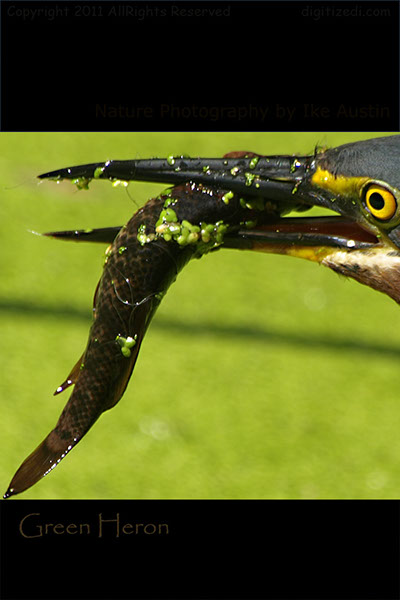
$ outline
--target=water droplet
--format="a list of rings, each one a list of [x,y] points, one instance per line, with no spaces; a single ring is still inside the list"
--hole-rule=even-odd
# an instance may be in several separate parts
[[[319,311],[323,310],[326,306],[327,302],[326,295],[323,289],[319,288],[310,288],[304,293],[303,299],[305,306],[311,311]]]

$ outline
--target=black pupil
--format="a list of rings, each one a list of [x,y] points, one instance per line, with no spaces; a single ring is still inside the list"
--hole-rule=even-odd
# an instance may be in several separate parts
[[[369,198],[369,202],[372,208],[376,210],[382,210],[385,204],[384,200],[382,196],[382,195],[377,192],[373,192]]]

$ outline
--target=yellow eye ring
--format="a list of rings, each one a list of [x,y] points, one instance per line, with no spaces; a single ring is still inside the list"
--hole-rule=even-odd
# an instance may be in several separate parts
[[[397,203],[396,199],[392,193],[384,187],[377,185],[371,185],[368,189],[365,196],[365,202],[368,209],[374,217],[380,220],[389,220],[394,216],[397,210]]]

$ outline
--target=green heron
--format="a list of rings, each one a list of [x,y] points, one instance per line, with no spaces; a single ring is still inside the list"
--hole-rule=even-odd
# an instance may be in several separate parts
[[[87,164],[46,173],[41,178],[71,179],[80,187],[86,187],[91,179],[159,181],[176,185],[171,191],[149,201],[125,226],[91,230],[55,232],[46,235],[67,239],[109,242],[103,273],[95,298],[95,316],[86,350],[56,394],[75,384],[75,388],[55,428],[21,466],[4,497],[21,492],[51,471],[85,434],[102,412],[114,406],[123,394],[134,366],[145,331],[167,288],[189,259],[224,247],[284,254],[315,261],[388,295],[400,304],[400,135],[357,142],[326,150],[317,150],[310,156],[263,156],[248,152],[233,152],[219,159],[175,157]],[[334,211],[334,216],[289,216],[294,211],[305,212],[313,206]]]
[[[350,277],[388,295],[396,301],[400,301],[400,135],[351,143],[306,157],[278,157],[273,159],[276,168],[269,178],[283,196],[294,195],[303,209],[312,206],[323,207],[335,212],[338,216],[299,218],[282,218],[273,223],[240,234],[237,246],[265,252],[281,253],[318,262],[345,276]],[[268,181],[265,192],[268,198]]]
[[[320,263],[339,273],[387,294],[400,303],[400,134],[351,143],[327,150],[316,150],[312,156],[263,156],[248,152],[233,152],[220,159],[173,157],[158,159],[123,161],[111,161],[63,169],[45,174],[42,178],[66,178],[84,182],[90,178],[153,181],[175,184],[191,181],[214,188],[225,189],[244,196],[262,199],[264,213],[251,229],[247,227],[225,237],[223,246],[299,257]],[[111,242],[121,227],[85,232],[60,232],[59,237]],[[336,216],[312,217],[283,217],[292,210],[305,211],[312,207],[321,207],[334,212]]]

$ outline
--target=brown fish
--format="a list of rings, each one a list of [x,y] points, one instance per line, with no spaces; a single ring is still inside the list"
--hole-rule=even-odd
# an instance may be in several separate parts
[[[189,260],[222,247],[286,254],[315,261],[384,293],[400,303],[400,184],[399,179],[400,135],[357,142],[328,150],[316,150],[311,156],[265,156],[244,152],[233,152],[221,159],[175,157],[87,164],[46,173],[40,178],[71,179],[80,187],[86,187],[91,179],[110,179],[159,181],[179,185],[148,203],[135,214],[125,227],[48,234],[58,238],[110,242],[103,273],[94,299],[94,320],[85,352],[57,393],[75,383],[75,388],[54,429],[40,445],[24,462],[14,476],[5,497],[22,492],[52,470],[85,434],[101,414],[119,401],[131,376],[145,332],[166,290]],[[307,211],[312,205],[334,211],[334,216],[301,218],[281,217],[292,210]]]
[[[103,273],[94,297],[94,318],[85,352],[63,384],[55,392],[59,393],[75,383],[74,389],[55,427],[43,441],[22,464],[14,476],[4,497],[8,497],[24,491],[50,472],[82,438],[103,412],[113,407],[123,395],[134,367],[145,332],[163,296],[180,271],[190,259],[220,247],[225,234],[238,228],[251,211],[241,205],[239,196],[219,190],[205,188],[200,184],[186,184],[147,202],[119,232],[107,250]],[[113,236],[118,228],[95,230],[91,238],[102,241]],[[46,235],[68,238],[68,231]]]

